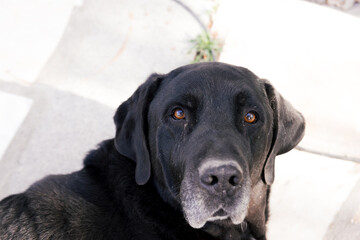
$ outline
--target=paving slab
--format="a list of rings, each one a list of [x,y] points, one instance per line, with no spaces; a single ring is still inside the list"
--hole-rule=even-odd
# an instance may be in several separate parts
[[[0,4],[0,78],[3,80],[14,80],[28,82],[34,81],[52,53],[55,49],[64,30],[67,25],[73,7],[76,3],[75,0],[19,0],[15,1],[7,0],[1,0]]]
[[[359,196],[359,188],[354,188],[360,180],[360,164],[348,161],[342,161],[335,159],[302,152],[293,149],[292,151],[276,158],[276,175],[272,190],[270,201],[270,216],[268,224],[268,240],[284,239],[301,240],[327,240],[331,239],[335,240],[354,239],[360,232],[360,222],[351,222],[351,219],[358,218],[356,211],[359,205],[349,194]],[[344,205],[346,201],[352,201],[346,204],[347,211],[344,211]],[[346,224],[347,228],[340,228]],[[332,238],[327,237],[335,233]],[[333,229],[334,223],[337,228]],[[340,220],[341,224],[337,224]]]
[[[190,63],[194,56],[188,53],[191,48],[190,39],[194,39],[202,30],[200,26],[190,14],[174,1],[162,0],[145,1],[141,0],[107,0],[106,2],[94,0],[86,0],[82,6],[75,8],[59,45],[40,74],[38,80],[39,82],[101,102],[114,108],[127,97],[153,72],[165,73],[181,65]]]
[[[17,130],[1,160],[0,177],[0,199],[8,195],[26,190],[30,184],[50,174],[69,173],[73,171],[78,170],[82,167],[82,160],[90,149],[95,148],[97,144],[106,139],[114,137],[115,127],[112,118],[114,114],[114,109],[97,102],[90,100],[65,92],[54,89],[42,84],[34,84],[30,87],[26,87],[13,83],[0,82],[0,90],[10,93],[23,96],[32,101],[32,105],[23,123]]]
[[[359,205],[360,199],[360,181],[358,181],[350,194],[347,199],[343,204],[340,211],[335,217],[333,221],[330,225],[328,230],[323,240],[333,240],[356,239],[360,239],[360,203]]]
[[[27,115],[28,112],[32,104],[32,100],[18,95],[11,94],[1,91],[0,92],[0,117],[0,130],[1,128],[0,135],[0,159],[16,133],[18,129]]]
[[[360,16],[360,3],[355,3],[355,5],[347,11],[348,13],[358,17]]]
[[[292,102],[305,116],[307,123],[307,131],[301,146],[336,155],[343,155],[360,159],[360,114],[358,110],[360,105],[360,96],[358,92],[360,88],[359,78],[360,74],[359,48],[360,34],[358,30],[360,23],[360,18],[342,12],[305,1],[291,0],[276,0],[272,1],[260,0],[254,1],[236,0],[224,0],[220,6],[216,20],[216,29],[224,29],[228,26],[227,36],[220,61],[226,62],[246,67],[253,71],[260,77],[269,79],[283,96]],[[232,27],[236,23],[236,28]]]

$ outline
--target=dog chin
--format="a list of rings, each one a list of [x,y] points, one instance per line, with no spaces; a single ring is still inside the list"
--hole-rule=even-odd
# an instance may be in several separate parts
[[[246,213],[241,214],[237,213],[239,214],[228,215],[214,216],[215,214],[210,215],[212,216],[204,217],[200,215],[199,215],[192,217],[188,217],[185,215],[187,221],[192,228],[198,229],[203,228],[205,224],[209,222],[209,223],[212,222],[224,225],[231,225],[229,224],[237,225],[241,224],[244,220],[246,215]]]

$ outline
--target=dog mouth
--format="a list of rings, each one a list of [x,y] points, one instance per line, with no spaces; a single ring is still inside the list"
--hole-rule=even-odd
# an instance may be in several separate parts
[[[221,208],[215,212],[209,219],[208,217],[208,221],[212,221],[225,220],[230,218],[229,215],[224,209]]]
[[[202,228],[207,222],[211,222],[228,225],[230,224],[237,225],[244,221],[245,217],[247,213],[248,202],[247,198],[238,198],[237,201],[231,201],[230,200],[231,204],[217,201],[212,202],[208,197],[201,196],[201,194],[189,194],[184,200],[183,198],[182,204],[185,217],[190,226],[196,229]]]
[[[249,197],[248,190],[242,189],[244,190],[237,195],[232,198],[224,200],[220,198],[215,198],[193,188],[187,187],[185,188],[189,191],[183,191],[181,194],[181,203],[185,219],[192,228],[198,229],[202,228],[207,222],[211,222],[237,225],[243,222],[247,214],[248,207],[250,198]]]
[[[228,211],[222,208],[221,208],[217,210],[212,214],[208,212],[208,214],[203,214],[199,212],[197,214],[187,213],[185,211],[185,216],[190,226],[197,229],[202,228],[207,222],[222,223],[227,224],[225,225],[232,224],[237,225],[241,223],[245,219],[246,213],[246,211]]]
[[[222,209],[220,209],[213,214],[213,217],[223,217],[228,216],[228,214],[225,210],[221,208]]]
[[[233,214],[229,213],[232,211],[223,210],[225,209],[221,208],[215,212],[212,216],[208,218],[206,222],[224,222],[231,223],[235,225],[241,224],[240,223],[244,220],[246,213],[246,211],[236,212],[238,213]]]

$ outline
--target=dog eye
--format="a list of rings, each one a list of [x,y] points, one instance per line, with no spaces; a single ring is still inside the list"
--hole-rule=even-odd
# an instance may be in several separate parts
[[[255,123],[257,120],[256,114],[253,112],[248,112],[244,117],[244,121],[248,123]]]
[[[180,120],[185,118],[185,114],[183,110],[179,108],[176,108],[173,113],[173,118],[177,120]]]

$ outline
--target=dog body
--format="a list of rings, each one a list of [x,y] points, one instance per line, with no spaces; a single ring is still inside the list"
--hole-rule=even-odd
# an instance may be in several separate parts
[[[67,175],[50,176],[32,185],[26,192],[8,197],[0,202],[0,239],[50,239],[195,239],[250,239],[265,239],[268,199],[271,185],[274,179],[274,168],[275,156],[291,150],[302,138],[304,131],[304,118],[286,102],[266,80],[262,80],[246,69],[221,63],[203,63],[180,67],[165,75],[154,74],[125,102],[118,109],[115,115],[116,133],[115,138],[102,142],[97,149],[90,152],[84,161],[84,168],[80,171]]]

